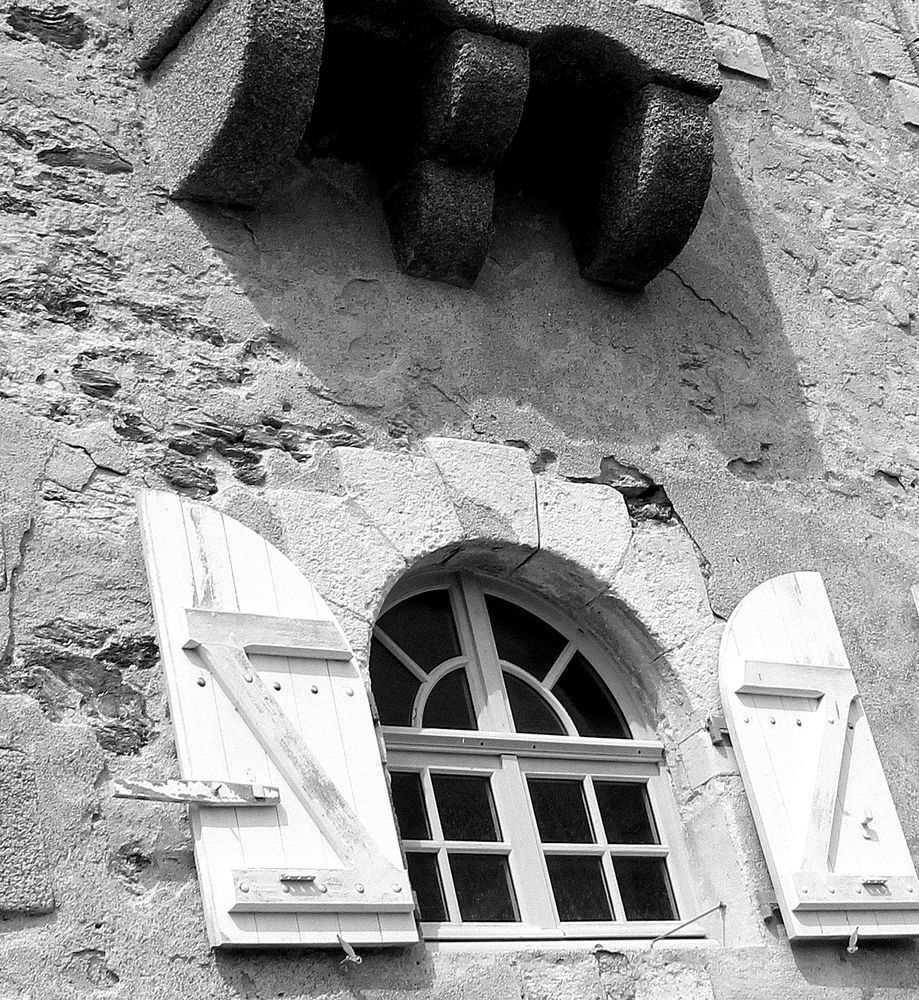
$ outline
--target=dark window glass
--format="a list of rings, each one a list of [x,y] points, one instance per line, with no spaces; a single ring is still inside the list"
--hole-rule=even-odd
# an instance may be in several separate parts
[[[671,920],[678,918],[665,860],[661,858],[627,857],[618,857],[613,859],[614,868],[627,920]]]
[[[494,842],[501,839],[491,791],[490,780],[487,776],[447,774],[432,774],[432,782],[444,839]]]
[[[412,887],[416,894],[422,921],[447,921],[447,913],[436,853],[409,852],[406,856],[407,870]]]
[[[646,788],[643,784],[593,781],[608,844],[654,844],[659,843],[653,824]]]
[[[404,726],[412,725],[411,713],[414,699],[420,685],[415,676],[384,647],[377,639],[373,638],[371,642],[370,668],[371,686],[380,721],[383,725]]]
[[[539,680],[543,679],[567,643],[565,638],[536,616],[516,605],[492,595],[486,595],[486,603],[499,657],[526,670]]]
[[[435,685],[428,696],[425,705],[422,726],[430,728],[439,728],[475,730],[477,726],[475,719],[467,676],[464,668],[458,668],[443,676]]]
[[[587,811],[582,780],[528,778],[528,786],[542,843],[594,843]]]
[[[613,919],[600,857],[578,856],[550,856],[545,857],[560,921],[608,921]]]
[[[392,796],[401,836],[405,839],[414,840],[430,840],[430,832],[424,800],[420,773],[415,772],[391,772]]]
[[[504,679],[516,731],[520,733],[534,733],[554,735],[564,735],[566,730],[552,708],[538,692],[525,681],[505,671]]]
[[[460,647],[448,590],[434,590],[417,595],[398,604],[384,614],[378,621],[378,626],[416,663],[428,673],[444,661],[460,655]]]
[[[518,920],[516,901],[506,856],[498,855],[449,853],[449,859],[462,921],[512,922]]]
[[[561,675],[553,689],[553,693],[571,717],[580,735],[591,737],[616,738],[632,738],[618,706],[604,683],[594,669],[580,653],[576,653]]]

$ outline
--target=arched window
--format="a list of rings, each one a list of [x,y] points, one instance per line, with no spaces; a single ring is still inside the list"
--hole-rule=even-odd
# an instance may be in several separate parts
[[[383,728],[396,815],[426,937],[434,939],[653,936],[673,928],[688,911],[674,864],[680,855],[674,806],[661,769],[663,746],[649,739],[600,644],[551,607],[500,583],[469,575],[424,575],[397,589],[374,628],[370,662],[371,684]]]

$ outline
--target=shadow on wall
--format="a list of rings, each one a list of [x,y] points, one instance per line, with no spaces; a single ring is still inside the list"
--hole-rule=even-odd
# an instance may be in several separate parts
[[[716,123],[716,167],[711,192],[697,230],[681,256],[640,294],[624,294],[587,282],[579,276],[558,194],[579,184],[577,161],[555,138],[538,110],[529,109],[500,176],[495,215],[496,230],[488,261],[473,289],[465,290],[399,274],[394,263],[371,158],[351,140],[368,118],[311,136],[314,150],[290,166],[255,210],[226,210],[184,202],[184,206],[270,328],[276,355],[300,361],[322,384],[322,395],[348,408],[357,423],[369,423],[403,441],[435,433],[527,443],[534,451],[590,453],[590,461],[625,447],[633,454],[685,454],[688,436],[706,441],[737,471],[795,478],[818,470],[819,457],[807,420],[795,361],[740,182],[732,170],[730,153]],[[268,397],[279,391],[268,373],[257,387]],[[562,474],[592,475],[574,462]]]

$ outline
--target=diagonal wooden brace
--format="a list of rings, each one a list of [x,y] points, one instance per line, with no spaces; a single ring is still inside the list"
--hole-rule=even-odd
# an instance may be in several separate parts
[[[398,871],[378,850],[374,840],[319,762],[309,749],[271,692],[252,667],[243,649],[238,646],[199,642],[195,648],[203,663],[264,748],[269,757],[344,864],[357,868],[390,869]]]
[[[850,670],[828,666],[747,661],[745,665],[744,684],[736,690],[738,694],[766,694],[789,698],[820,699],[825,726],[821,742],[803,862],[799,875],[828,870],[830,842],[839,789],[848,722],[852,704],[858,693]]]

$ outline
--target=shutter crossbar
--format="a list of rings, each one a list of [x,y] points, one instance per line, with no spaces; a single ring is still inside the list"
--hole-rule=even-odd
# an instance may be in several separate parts
[[[184,648],[196,648],[202,644],[213,643],[234,645],[253,653],[332,660],[351,660],[352,653],[339,629],[330,621],[288,618],[229,611],[221,611],[193,608],[186,611],[189,638],[184,644]]]
[[[259,741],[285,781],[343,862],[356,868],[387,869],[398,872],[380,852],[373,838],[303,739],[240,647],[213,643],[200,643],[196,651],[231,703]]]
[[[919,910],[919,879],[909,876],[892,876],[880,878],[865,878],[858,876],[846,876],[818,871],[801,871],[794,874],[794,884],[799,900],[793,909],[802,911],[813,910],[837,910],[844,908],[863,910]]]
[[[414,902],[407,875],[390,867],[379,869],[363,867],[359,869],[311,869],[300,871],[268,868],[234,869],[232,873],[236,900],[230,910],[235,912],[413,912]]]
[[[112,779],[112,797],[164,802],[194,804],[218,807],[244,808],[249,807],[276,807],[281,800],[278,787],[223,781],[185,780],[171,779],[157,782],[116,777]]]

